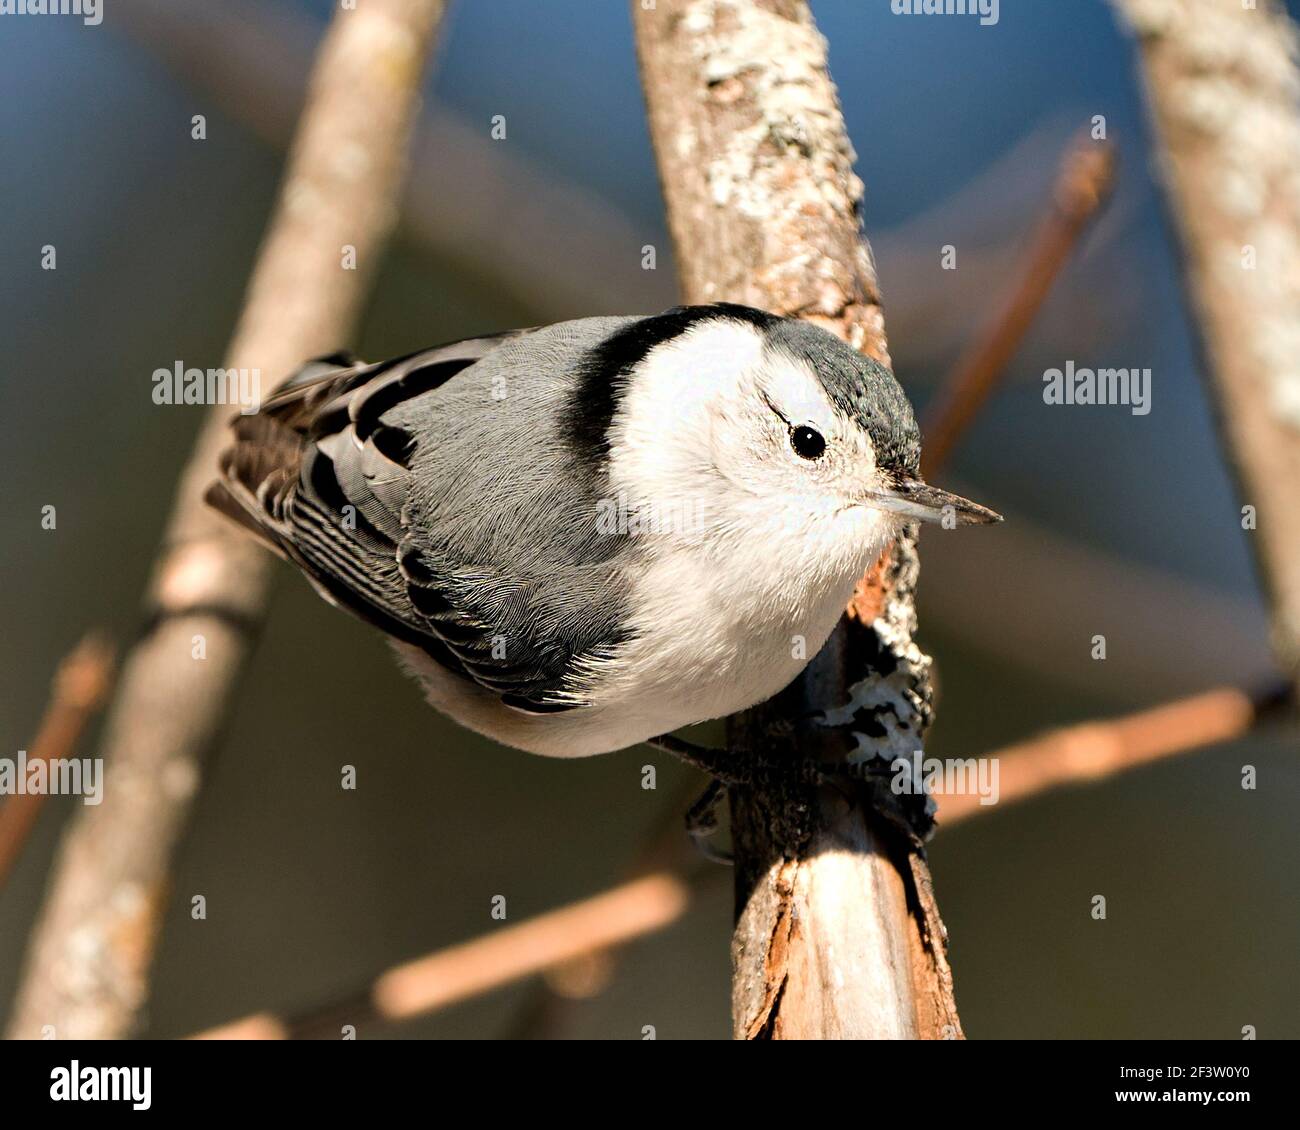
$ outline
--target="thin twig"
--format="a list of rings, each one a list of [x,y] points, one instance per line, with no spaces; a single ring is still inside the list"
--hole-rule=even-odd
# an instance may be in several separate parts
[[[660,930],[679,919],[689,902],[688,884],[681,876],[660,871],[551,912],[398,966],[381,975],[364,993],[289,1019],[264,1012],[199,1034],[199,1039],[248,1039],[339,1038],[345,1025],[360,1031],[364,1025],[410,1019],[596,952]]]
[[[981,805],[979,796],[970,792],[942,796],[939,801],[940,828],[948,827],[978,813],[1021,801],[1058,787],[1095,781],[1200,748],[1232,740],[1250,731],[1260,720],[1295,703],[1287,685],[1280,685],[1255,694],[1231,687],[1219,688],[1116,718],[1067,726],[986,755],[999,763],[997,805]]]
[[[150,621],[125,662],[104,735],[104,801],[78,811],[63,842],[45,906],[33,935],[9,1035],[32,1038],[51,1028],[58,1038],[114,1038],[130,1033],[143,1003],[175,846],[201,779],[203,764],[229,709],[268,595],[269,556],[202,502],[228,437],[229,406],[214,408],[184,472],[145,605]],[[264,392],[306,358],[335,350],[349,338],[393,220],[409,131],[442,0],[369,0],[353,9],[339,9],[322,44],[276,212],[257,263],[225,368],[256,373]]]
[[[962,358],[936,394],[925,421],[923,458],[926,475],[936,476],[947,461],[960,435],[966,430],[1004,373],[1057,277],[1081,237],[1110,194],[1114,178],[1115,159],[1111,145],[1083,134],[1072,144],[1063,157],[1048,209],[1026,254],[1016,282],[996,316]]]
[[[115,656],[113,646],[102,636],[91,632],[61,662],[52,681],[51,695],[35,737],[27,752],[28,762],[50,762],[73,757],[83,735],[110,690]],[[9,797],[0,804],[0,890],[4,886],[30,834],[46,798],[45,792],[23,792]]]

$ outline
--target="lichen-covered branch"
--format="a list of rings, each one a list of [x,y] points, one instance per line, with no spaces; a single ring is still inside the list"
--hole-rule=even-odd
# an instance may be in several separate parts
[[[824,42],[801,0],[766,3],[669,2],[647,11],[633,4],[649,115],[683,290],[690,302],[734,301],[807,317],[884,363],[889,361],[870,250],[858,234],[858,208],[863,186],[851,167],[855,159],[827,68]]]
[[[1236,0],[1111,0],[1138,37],[1142,67],[1172,213],[1180,237],[1195,317],[1228,451],[1238,477],[1242,503],[1253,508],[1254,524],[1245,523],[1272,603],[1275,649],[1290,679],[1300,687],[1300,461],[1300,81],[1296,29],[1278,3],[1266,0],[1247,6]]]
[[[651,9],[632,3],[650,124],[686,301],[736,301],[810,319],[886,364],[888,355],[871,253],[859,230],[860,183],[820,35],[804,0],[659,0]],[[952,1037],[961,1035],[941,928],[920,849],[885,825],[860,791],[810,786],[791,774],[776,772],[768,784],[732,790],[738,919],[733,940],[733,1032],[740,1038]],[[800,680],[779,697],[729,724],[729,741],[774,766],[847,758],[863,762],[917,749],[930,718],[929,659],[914,644],[915,538],[909,534],[864,579],[849,616]],[[845,742],[854,729],[877,737]]]
[[[79,810],[62,844],[44,909],[33,937],[9,1035],[18,1037],[109,1038],[129,1035],[144,999],[172,854],[200,780],[203,760],[219,732],[266,601],[269,557],[201,502],[226,440],[229,407],[216,407],[184,472],[145,603],[147,628],[126,659],[106,726],[104,801]],[[337,349],[350,335],[394,215],[410,128],[442,0],[368,0],[352,9],[339,9],[320,49],[276,212],[257,264],[225,366],[259,371],[264,392],[305,358]],[[345,247],[355,248],[356,270],[344,269]]]

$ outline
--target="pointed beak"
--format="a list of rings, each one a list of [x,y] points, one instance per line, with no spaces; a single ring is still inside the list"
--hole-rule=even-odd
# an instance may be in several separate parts
[[[957,525],[980,525],[1001,522],[1003,517],[992,510],[952,493],[931,486],[919,480],[901,480],[892,487],[869,492],[864,501],[869,505],[914,519],[941,524],[949,507]]]

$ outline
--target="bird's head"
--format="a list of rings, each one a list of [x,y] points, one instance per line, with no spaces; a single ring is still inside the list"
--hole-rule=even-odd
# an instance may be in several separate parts
[[[892,372],[816,326],[741,306],[683,307],[639,322],[611,340],[604,364],[617,366],[622,384],[607,435],[611,484],[635,503],[649,502],[662,513],[694,516],[703,535],[725,544],[728,535],[802,539],[809,550],[862,564],[903,521],[917,519],[951,526],[995,522],[1000,517],[987,508],[924,483],[919,476],[920,436],[912,408]]]

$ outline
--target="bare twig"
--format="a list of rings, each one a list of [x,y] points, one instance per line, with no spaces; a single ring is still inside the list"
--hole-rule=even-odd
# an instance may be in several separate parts
[[[575,1002],[597,995],[613,981],[622,955],[618,947],[605,947],[584,952],[570,961],[544,972],[516,1017],[509,1032],[510,1038],[538,1040],[559,1037]],[[709,866],[683,828],[683,814],[700,795],[702,785],[698,774],[691,773],[681,788],[671,793],[626,871],[625,881],[630,882],[645,875],[662,871],[676,874],[686,882],[688,895],[695,895],[702,868]]]
[[[1294,706],[1294,697],[1284,685],[1254,695],[1233,687],[1220,688],[1120,717],[1064,727],[985,755],[999,762],[997,807],[1021,801],[1053,788],[1099,780],[1166,758],[1242,736],[1265,716],[1285,706]],[[992,807],[981,806],[979,796],[972,793],[942,795],[939,805],[940,827],[948,827]]]
[[[927,475],[936,476],[950,455],[960,434],[967,428],[1003,374],[1070,254],[1111,191],[1115,161],[1110,144],[1081,135],[1064,156],[1047,212],[1024,259],[1020,276],[994,319],[937,392],[924,428],[924,467]]]
[[[660,0],[654,7],[632,5],[643,84],[685,299],[691,302],[738,301],[812,320],[883,362],[888,360],[874,271],[857,223],[862,186],[852,170],[853,154],[826,66],[826,47],[803,0]],[[733,940],[733,1031],[738,1037],[941,1036],[961,1033],[943,953],[942,928],[917,896],[917,873],[863,803],[844,804],[837,793],[785,782],[769,788],[737,788],[731,793],[739,917]],[[893,708],[890,725],[907,727],[906,747],[914,749],[929,720],[928,660],[912,642],[916,548],[910,535],[895,546],[876,576],[879,616],[845,623],[791,691],[729,724],[729,744],[772,753],[773,763],[797,761],[820,738],[791,726],[789,719],[843,706],[851,676],[892,669],[890,684],[875,684]]]
[[[227,407],[209,418],[183,476],[146,603],[150,623],[125,662],[103,743],[106,771],[104,803],[79,812],[64,840],[45,907],[33,938],[10,1032],[24,1038],[52,1027],[59,1038],[109,1038],[129,1033],[144,999],[171,856],[198,785],[203,761],[222,723],[267,597],[268,556],[201,502],[226,436]],[[322,45],[277,210],[254,272],[226,367],[257,371],[265,382],[275,382],[305,358],[337,348],[350,333],[391,223],[404,162],[404,151],[432,35],[442,10],[441,0],[370,0],[354,9],[340,9]],[[344,247],[354,247],[357,270],[343,270]]]
[[[1300,71],[1296,29],[1280,5],[1271,0],[1245,5],[1236,0],[1112,0],[1139,38],[1141,63],[1172,214],[1181,237],[1187,277],[1210,384],[1220,408],[1223,437],[1239,481],[1242,502],[1253,509],[1254,522],[1243,521],[1271,598],[1274,648],[1287,675],[1300,687],[1300,452],[1300,156]]]
[[[82,736],[110,689],[114,663],[114,649],[104,638],[92,633],[83,638],[59,666],[52,683],[51,696],[35,737],[27,753],[29,763],[40,761],[48,762],[73,757]],[[2,889],[35,823],[46,797],[43,792],[10,795],[0,806],[0,885]]]
[[[265,1012],[202,1033],[199,1038],[216,1039],[239,1038],[272,1039],[339,1037],[341,1027],[348,1024],[359,1030],[370,1023],[399,1021],[433,1011],[537,973],[562,967],[567,962],[663,929],[682,916],[690,896],[685,879],[664,871],[639,878],[587,899],[394,968],[380,976],[365,993],[287,1020]]]

